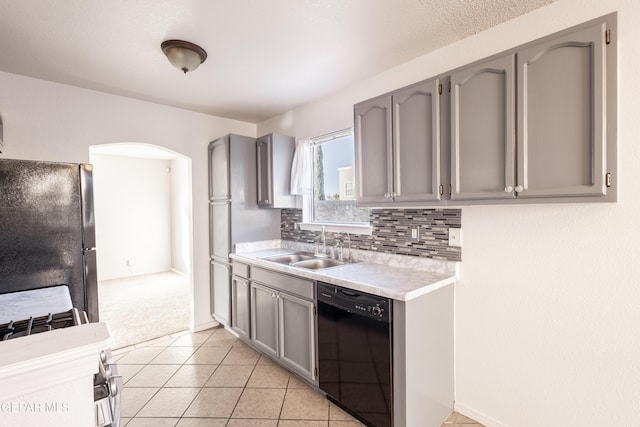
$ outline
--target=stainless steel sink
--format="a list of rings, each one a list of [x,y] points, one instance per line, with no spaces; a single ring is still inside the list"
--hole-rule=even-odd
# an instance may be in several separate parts
[[[263,260],[312,270],[317,270],[345,265],[347,262],[336,259],[317,256],[315,254],[306,252],[298,252],[296,253],[270,256],[261,258]]]
[[[306,260],[310,260],[314,259],[314,255],[310,253],[299,252],[299,253],[272,256],[261,258],[265,260],[282,264],[291,264],[302,261]]]
[[[332,267],[344,265],[346,263],[335,259],[327,258],[313,258],[315,259],[310,259],[293,263],[294,264],[290,264],[295,267],[299,267],[314,270],[323,269]]]

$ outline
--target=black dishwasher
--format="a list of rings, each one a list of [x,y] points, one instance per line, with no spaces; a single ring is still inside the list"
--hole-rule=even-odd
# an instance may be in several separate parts
[[[392,307],[390,299],[319,282],[317,286],[319,377],[319,386],[327,394],[328,398],[369,426],[376,427],[389,427],[393,425],[392,396]]]

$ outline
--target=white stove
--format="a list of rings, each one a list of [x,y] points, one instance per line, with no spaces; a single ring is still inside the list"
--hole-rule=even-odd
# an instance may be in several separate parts
[[[11,298],[14,304],[6,305],[7,301],[0,301],[0,307],[12,307],[15,316],[19,299],[23,300],[32,312],[37,313],[35,317],[24,317],[6,322],[8,310],[0,309],[0,425],[23,426],[76,426],[119,427],[120,423],[122,380],[117,371],[117,366],[112,362],[109,347],[111,336],[107,325],[103,323],[88,323],[86,313],[73,308],[60,312],[42,314],[41,309],[34,309],[34,301],[17,294],[1,294],[0,300]]]

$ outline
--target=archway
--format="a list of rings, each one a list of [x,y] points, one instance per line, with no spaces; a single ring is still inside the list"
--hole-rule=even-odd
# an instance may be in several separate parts
[[[192,204],[191,159],[163,147],[140,143],[115,143],[90,147],[90,160],[94,167],[94,181],[100,317],[110,325],[115,341],[114,348],[138,343],[157,337],[187,329],[193,319]]]

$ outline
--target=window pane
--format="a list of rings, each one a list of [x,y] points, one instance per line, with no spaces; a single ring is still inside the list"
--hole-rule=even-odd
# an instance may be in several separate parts
[[[343,131],[335,134],[338,137],[322,137],[321,143],[315,142],[313,146],[313,222],[348,223],[369,223],[369,208],[355,208],[353,157],[354,155],[353,136],[351,132],[347,134]]]

